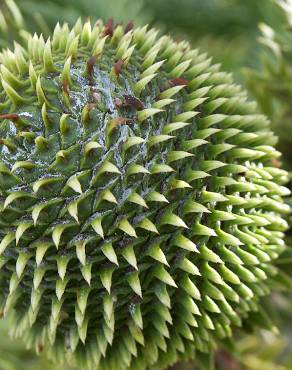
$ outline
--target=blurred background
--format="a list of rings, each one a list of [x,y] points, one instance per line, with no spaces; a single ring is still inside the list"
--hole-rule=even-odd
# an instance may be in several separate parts
[[[164,33],[169,33],[176,38],[188,39],[194,46],[198,46],[203,50],[214,56],[215,60],[222,62],[225,69],[233,70],[237,78],[242,81],[240,74],[240,67],[255,67],[258,63],[257,52],[259,48],[257,41],[258,32],[258,23],[263,22],[277,26],[283,21],[283,16],[272,0],[74,0],[18,0],[18,4],[23,14],[27,28],[31,31],[37,30],[43,32],[46,36],[58,21],[63,22],[65,21],[72,25],[78,17],[89,17],[93,20],[99,18],[106,20],[112,16],[117,22],[133,20],[136,25],[149,24],[160,29]]]
[[[261,110],[268,114],[278,135],[282,138],[279,145],[285,141],[285,165],[288,170],[292,170],[292,160],[286,158],[292,153],[292,90],[292,73],[290,75],[291,85],[285,85],[286,90],[282,88],[282,81],[288,78],[283,72],[283,65],[292,70],[292,35],[289,55],[285,60],[279,59],[273,64],[272,57],[267,55],[259,39],[261,33],[258,26],[261,22],[271,26],[275,33],[282,35],[282,31],[288,24],[285,12],[276,5],[276,0],[19,0],[14,3],[12,0],[0,0],[0,48],[12,45],[14,38],[22,43],[25,36],[24,28],[30,32],[38,32],[48,36],[58,21],[74,24],[79,17],[95,20],[101,18],[106,21],[112,16],[117,23],[133,21],[135,25],[142,25],[146,23],[160,29],[162,33],[169,33],[176,39],[188,39],[194,48],[198,47],[212,56],[214,61],[222,64],[223,69],[234,72],[235,80],[248,88],[251,96],[257,98]],[[231,355],[228,349],[220,348],[216,356],[216,370],[292,370],[292,326],[291,322],[292,297],[288,295],[275,294],[266,302],[282,335],[262,331],[237,338],[237,350]],[[8,329],[0,324],[0,370],[65,370],[49,363],[42,358],[36,358],[31,352],[27,352],[22,344],[6,340]],[[175,370],[196,370],[194,363],[175,365]],[[273,87],[277,85],[277,97],[286,97],[285,103],[277,103]],[[287,145],[287,130],[281,124],[283,115],[291,135]],[[292,255],[289,251],[280,262],[292,263]],[[288,39],[284,39],[283,56],[287,52]],[[272,63],[268,71],[264,69],[268,63]],[[287,0],[278,0],[279,3]]]

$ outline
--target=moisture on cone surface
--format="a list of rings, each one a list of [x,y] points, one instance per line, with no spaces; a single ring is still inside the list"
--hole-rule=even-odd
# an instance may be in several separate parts
[[[212,353],[218,342],[232,336],[232,331],[246,320],[250,326],[265,323],[259,299],[284,280],[273,262],[283,250],[283,233],[287,226],[283,217],[289,210],[281,198],[287,194],[285,171],[273,166],[279,154],[273,147],[276,140],[265,117],[257,114],[254,103],[248,102],[244,91],[206,55],[191,49],[187,42],[176,42],[168,36],[160,37],[155,29],[126,27],[99,21],[95,24],[77,22],[73,29],[58,25],[49,40],[33,35],[25,49],[16,44],[14,51],[4,50],[1,55],[0,122],[0,296],[2,316],[13,315],[13,334],[38,350],[44,350],[58,362],[69,361],[83,368],[109,370],[164,368],[180,359],[200,358]]]

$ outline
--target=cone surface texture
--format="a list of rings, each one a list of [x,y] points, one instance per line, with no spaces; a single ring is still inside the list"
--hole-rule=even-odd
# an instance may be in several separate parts
[[[265,322],[259,300],[283,280],[273,262],[285,248],[282,241],[286,223],[282,218],[289,210],[281,198],[289,191],[284,187],[286,172],[272,165],[279,154],[273,147],[276,141],[264,116],[257,114],[255,104],[247,102],[245,93],[204,54],[190,48],[187,42],[176,42],[167,36],[160,37],[155,29],[116,26],[110,21],[104,25],[78,22],[71,31],[67,25],[57,26],[50,40],[32,36],[26,49],[16,45],[14,50],[1,53],[0,124],[0,294],[2,316],[14,315],[13,334],[40,351],[44,350],[58,362],[67,361],[77,364],[78,368],[110,370],[164,368],[180,359],[202,358],[212,353],[217,343],[231,337],[234,329],[246,321],[252,326]]]

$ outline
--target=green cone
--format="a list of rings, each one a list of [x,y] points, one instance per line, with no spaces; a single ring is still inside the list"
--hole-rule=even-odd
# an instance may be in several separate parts
[[[287,226],[282,216],[290,211],[281,198],[290,192],[283,186],[287,178],[286,172],[272,165],[280,154],[273,148],[276,140],[265,117],[256,113],[254,103],[246,102],[246,94],[204,54],[190,48],[187,42],[176,42],[167,36],[160,37],[155,29],[116,26],[110,21],[105,25],[78,22],[73,29],[58,24],[50,40],[32,36],[26,49],[16,45],[14,52],[5,51],[1,53],[0,150],[0,295],[2,316],[13,315],[13,334],[37,349],[41,348],[58,363],[69,362],[85,369],[162,369],[179,360],[195,358],[201,363],[209,363],[217,342],[232,336],[233,327],[241,327],[243,318],[252,326],[259,325],[272,329],[260,306],[260,298],[285,279],[272,263],[284,249],[283,234]]]

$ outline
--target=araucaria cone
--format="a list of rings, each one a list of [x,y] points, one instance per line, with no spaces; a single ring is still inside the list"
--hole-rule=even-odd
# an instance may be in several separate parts
[[[281,216],[290,211],[281,198],[289,192],[285,189],[286,172],[272,165],[279,154],[273,147],[276,140],[265,117],[257,114],[255,104],[247,101],[245,92],[207,56],[191,49],[187,42],[176,42],[167,36],[160,37],[155,29],[115,26],[111,19],[106,25],[77,22],[73,29],[58,24],[51,39],[35,36],[31,37],[25,49],[16,44],[14,52],[8,50],[1,53],[0,124],[0,294],[3,317],[11,313],[14,318],[13,334],[40,351],[44,349],[54,360],[72,362],[85,369],[117,370],[130,369],[163,369],[178,360],[203,357],[212,354],[217,342],[232,336],[233,327],[241,327],[243,318],[252,326],[262,323],[268,327],[259,299],[285,279],[273,262],[285,248],[282,241],[286,223]]]

